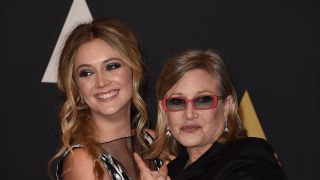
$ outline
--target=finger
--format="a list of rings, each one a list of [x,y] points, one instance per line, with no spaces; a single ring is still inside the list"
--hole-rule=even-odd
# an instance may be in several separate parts
[[[167,176],[163,174],[158,172],[159,171],[153,171],[152,173],[152,177],[157,180],[166,180],[166,178]]]
[[[153,177],[159,177],[159,172],[157,171],[151,171],[152,178]]]
[[[166,165],[162,165],[159,170],[160,173],[167,175],[168,174],[168,170]]]
[[[149,170],[150,172],[150,170],[146,165],[140,156],[135,152],[133,153],[134,159],[140,171],[142,171]]]
[[[164,165],[160,167],[159,172],[166,175],[166,179],[165,177],[166,180],[171,180],[171,179],[168,175],[168,169],[166,165]]]

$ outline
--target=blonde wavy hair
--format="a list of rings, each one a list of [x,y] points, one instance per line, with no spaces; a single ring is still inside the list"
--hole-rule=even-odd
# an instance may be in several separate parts
[[[124,62],[131,68],[133,78],[133,95],[131,99],[133,104],[132,108],[137,113],[133,116],[131,113],[132,119],[132,125],[136,128],[136,132],[138,140],[143,146],[146,146],[143,140],[143,131],[148,125],[148,120],[146,106],[140,94],[141,88],[141,82],[144,78],[143,74],[144,68],[140,51],[139,52],[137,41],[132,32],[125,26],[119,22],[108,18],[97,18],[91,22],[78,25],[70,34],[67,39],[61,53],[58,69],[58,89],[64,94],[65,98],[60,111],[60,121],[62,133],[62,145],[58,151],[49,163],[49,170],[52,162],[60,157],[67,149],[71,150],[70,148],[73,143],[78,143],[87,148],[88,151],[95,163],[94,170],[98,178],[101,179],[104,172],[101,166],[98,162],[101,150],[100,145],[95,139],[93,131],[94,122],[92,121],[91,110],[86,104],[82,102],[74,76],[74,58],[76,53],[80,46],[95,39],[100,39],[106,42],[111,46],[124,58]]]
[[[179,81],[186,72],[195,69],[201,69],[206,71],[219,81],[219,90],[224,98],[231,95],[233,99],[232,107],[228,115],[228,125],[229,133],[223,133],[217,142],[224,143],[245,137],[247,137],[246,131],[243,126],[238,114],[238,102],[236,93],[231,81],[225,65],[219,55],[212,50],[186,50],[169,59],[164,66],[161,72],[156,85],[156,96],[158,100],[165,98],[166,93]],[[170,157],[178,155],[182,147],[172,136],[168,137],[166,135],[166,119],[165,115],[161,113],[158,102],[158,114],[156,126],[156,138],[149,151],[150,158],[161,157],[161,159],[170,160]]]

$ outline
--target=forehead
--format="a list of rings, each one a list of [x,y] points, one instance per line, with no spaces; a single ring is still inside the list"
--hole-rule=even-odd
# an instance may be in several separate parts
[[[167,95],[169,95],[177,93],[182,94],[186,96],[192,96],[199,94],[203,92],[211,92],[215,95],[218,95],[219,84],[218,80],[214,78],[211,74],[204,70],[200,69],[195,69],[189,71],[185,73],[182,77],[167,93]]]
[[[75,65],[80,64],[89,64],[106,60],[107,59],[112,58],[123,59],[119,53],[106,42],[100,39],[95,39],[93,40],[85,43],[80,46],[75,55],[74,60]]]

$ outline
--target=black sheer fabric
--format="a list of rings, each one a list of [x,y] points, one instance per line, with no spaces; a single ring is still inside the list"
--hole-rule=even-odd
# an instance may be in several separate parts
[[[142,158],[144,157],[143,153],[145,149],[137,140],[136,136],[129,136],[131,137],[126,137],[115,140],[101,144],[104,152],[102,154],[108,162],[105,163],[108,169],[111,176],[116,179],[126,179],[125,175],[129,177],[126,178],[133,180],[139,179],[139,170],[133,158],[133,152],[138,153]],[[155,160],[144,160],[146,164],[149,168],[153,170],[157,170],[159,165],[161,165],[159,161]],[[124,177],[121,177],[121,173],[122,175]],[[112,159],[109,158],[112,157]]]
[[[139,180],[139,170],[133,158],[133,152],[137,153],[144,159],[144,155],[145,149],[138,141],[135,135],[131,136],[122,138],[114,140],[109,142],[101,143],[102,152],[101,155],[101,159],[106,168],[109,173],[110,177],[114,180]],[[145,164],[152,170],[158,170],[163,163],[157,159],[155,160],[144,160]],[[70,151],[66,151],[57,164],[56,171],[56,176],[57,180],[62,179],[61,174],[63,163],[63,159],[68,155]],[[145,131],[144,138],[146,145],[150,145],[153,141],[152,137]],[[78,148],[84,148],[80,145],[76,144],[71,147],[71,149]]]

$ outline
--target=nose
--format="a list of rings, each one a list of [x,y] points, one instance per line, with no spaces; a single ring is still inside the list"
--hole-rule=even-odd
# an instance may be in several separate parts
[[[110,84],[111,82],[111,81],[107,76],[106,78],[106,74],[102,73],[96,73],[96,78],[95,87],[97,88],[101,88],[105,87],[105,86]]]
[[[191,120],[199,117],[199,115],[196,109],[195,110],[191,102],[189,102],[188,101],[187,106],[184,113],[185,114],[185,118],[188,120]]]

